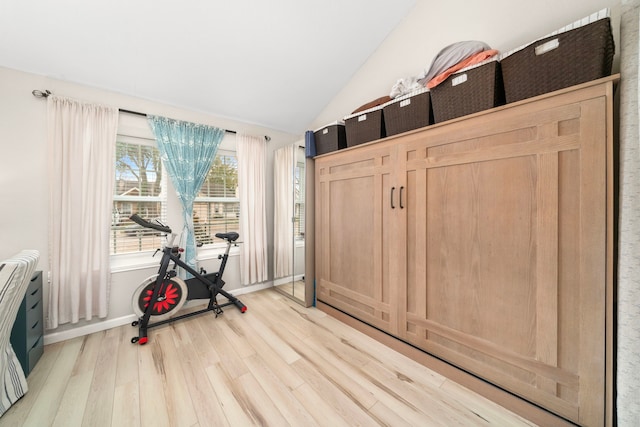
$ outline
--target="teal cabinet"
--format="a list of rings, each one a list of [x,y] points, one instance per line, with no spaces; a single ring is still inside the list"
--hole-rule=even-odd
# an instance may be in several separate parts
[[[43,353],[44,348],[43,343],[43,300],[42,295],[43,291],[42,272],[37,270],[34,274],[29,284],[25,295],[22,301],[15,320],[11,335],[11,343],[15,353],[22,366],[26,377],[31,372]]]

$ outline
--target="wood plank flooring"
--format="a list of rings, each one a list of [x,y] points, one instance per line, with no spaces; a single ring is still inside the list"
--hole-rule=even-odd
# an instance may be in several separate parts
[[[417,363],[314,308],[304,308],[272,289],[241,296],[249,310],[243,315],[231,305],[216,319],[212,312],[150,330],[150,342],[142,346],[129,343],[137,330],[129,325],[46,346],[44,355],[28,379],[29,392],[0,419],[0,426],[115,426],[306,426],[529,426],[533,424]]]

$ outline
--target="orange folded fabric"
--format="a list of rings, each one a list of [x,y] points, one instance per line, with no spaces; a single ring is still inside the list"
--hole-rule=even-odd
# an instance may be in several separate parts
[[[427,88],[431,89],[431,88],[435,87],[441,83],[445,80],[452,74],[466,67],[479,63],[496,55],[499,53],[497,50],[492,49],[490,50],[486,50],[473,55],[451,67],[435,77],[427,83]]]

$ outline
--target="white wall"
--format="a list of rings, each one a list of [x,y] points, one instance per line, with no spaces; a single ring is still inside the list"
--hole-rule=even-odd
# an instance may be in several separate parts
[[[467,40],[480,40],[501,51],[507,51],[530,42],[572,22],[606,7],[611,9],[613,30],[618,53],[619,40],[620,0],[488,0],[480,1],[460,0],[438,1],[417,0],[416,6],[353,77],[348,84],[326,107],[323,111],[307,128],[315,129],[344,117],[361,105],[388,94],[392,86],[399,78],[415,76],[429,66],[434,56],[444,47],[455,42]],[[344,43],[358,43],[355,39]]]
[[[48,243],[48,205],[46,101],[33,97],[30,91],[47,89],[56,94],[125,109],[211,125],[253,135],[267,135],[271,137],[267,165],[273,165],[273,149],[295,142],[299,137],[198,112],[190,111],[128,96],[0,67],[0,142],[2,165],[0,172],[0,260],[12,255],[22,249],[38,249],[41,255],[38,267],[47,278],[49,252]],[[79,331],[83,333],[128,322],[132,312],[130,302],[131,294],[140,282],[157,270],[158,258],[149,259],[145,267],[137,269],[117,269],[112,276],[109,315],[107,319],[62,326],[53,331],[45,331],[45,343],[51,342],[71,336]],[[226,282],[225,290],[236,290],[237,295],[247,289],[239,289],[239,265],[237,255],[230,258],[224,278]],[[272,242],[273,226],[273,180],[272,173],[266,173],[268,239]],[[121,124],[131,129],[144,123],[144,119],[121,113]],[[208,271],[216,271],[220,261],[215,258],[200,262]],[[179,218],[169,218],[169,224],[174,228],[180,229]],[[45,284],[44,300],[48,297],[48,288]]]

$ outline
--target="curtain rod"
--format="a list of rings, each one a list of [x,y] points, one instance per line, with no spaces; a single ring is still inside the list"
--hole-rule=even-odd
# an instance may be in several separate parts
[[[48,90],[43,91],[37,90],[33,90],[32,95],[37,98],[46,98],[53,93]],[[119,112],[124,113],[141,116],[146,118],[148,114],[135,111],[118,108]],[[225,133],[236,134],[237,132],[233,130],[224,129]],[[263,136],[267,142],[272,139],[267,135]]]
[[[119,108],[118,111],[122,113],[124,113],[145,117],[147,117],[147,115],[148,114],[135,111]],[[232,134],[236,134],[237,132],[233,130],[224,129],[225,132],[228,133]],[[268,140],[271,139],[266,136],[264,138]]]

